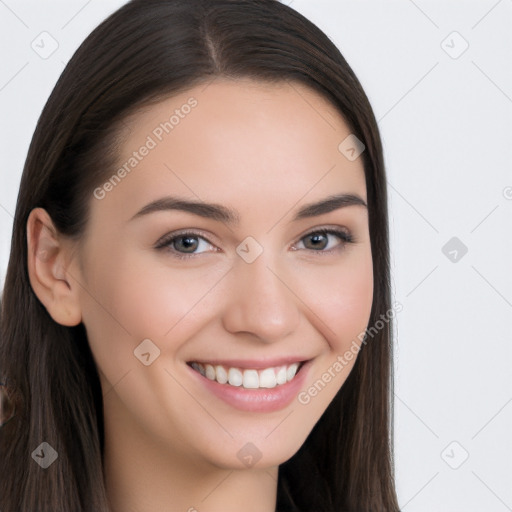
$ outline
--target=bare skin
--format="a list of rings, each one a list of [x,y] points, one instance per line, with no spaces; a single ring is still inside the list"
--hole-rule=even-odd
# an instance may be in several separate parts
[[[34,291],[56,322],[71,326],[83,322],[100,375],[104,397],[106,486],[113,512],[239,512],[275,511],[278,467],[298,450],[352,370],[355,358],[334,373],[333,365],[367,327],[373,298],[372,258],[366,206],[355,204],[294,221],[298,209],[337,194],[351,194],[367,200],[362,158],[350,161],[337,148],[351,131],[334,107],[312,90],[294,83],[266,84],[244,80],[216,80],[206,88],[202,85],[147,108],[128,119],[118,162],[120,167],[152,137],[156,144],[117,185],[103,187],[96,197],[91,195],[89,222],[80,243],[71,242],[57,233],[44,209],[34,209],[28,221],[29,273]],[[295,399],[273,412],[242,411],[210,392],[187,363],[194,361],[237,358],[262,360],[288,356],[311,361],[301,391],[306,391],[330,369],[332,379],[306,403]],[[238,225],[173,209],[135,216],[146,204],[169,195],[188,200],[212,203],[237,211]],[[165,234],[192,230],[193,253],[187,260],[182,238],[161,249],[154,248]],[[192,97],[197,101],[169,132],[157,138],[154,130]],[[251,264],[244,260],[236,249],[249,236],[263,249]],[[145,338],[161,351],[147,366],[133,353]],[[249,466],[238,453],[248,442],[255,446],[262,458]],[[346,242],[336,234],[317,235],[315,246],[310,235],[323,228],[338,229],[353,236],[353,242]],[[259,246],[244,246],[249,253]]]

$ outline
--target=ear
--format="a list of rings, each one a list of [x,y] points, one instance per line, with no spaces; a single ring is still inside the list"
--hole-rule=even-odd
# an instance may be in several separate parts
[[[81,311],[79,299],[79,285],[71,272],[72,254],[72,244],[57,232],[48,213],[43,208],[36,208],[31,211],[27,221],[28,270],[30,282],[34,292],[55,322],[65,326],[75,326],[81,322]]]

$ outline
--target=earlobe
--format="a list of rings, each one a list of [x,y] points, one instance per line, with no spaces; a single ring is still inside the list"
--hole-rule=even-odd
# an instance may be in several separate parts
[[[35,294],[45,307],[52,318],[61,325],[70,326],[78,325],[81,321],[81,313],[77,283],[72,277],[69,269],[71,257],[68,244],[58,232],[47,212],[41,208],[36,208],[31,211],[27,221],[27,244],[28,270],[30,282]]]

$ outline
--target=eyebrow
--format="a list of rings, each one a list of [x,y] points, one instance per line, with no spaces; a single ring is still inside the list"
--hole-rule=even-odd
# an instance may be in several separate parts
[[[186,200],[181,198],[171,196],[167,196],[156,200],[146,205],[133,216],[130,221],[155,212],[174,210],[183,211],[205,218],[211,219],[225,223],[229,225],[235,225],[239,224],[240,216],[236,210],[220,205],[213,203],[207,203],[199,201]],[[332,212],[341,208],[352,206],[362,206],[367,208],[367,204],[359,195],[353,194],[337,194],[328,197],[319,201],[302,206],[295,215],[292,221],[313,217]]]

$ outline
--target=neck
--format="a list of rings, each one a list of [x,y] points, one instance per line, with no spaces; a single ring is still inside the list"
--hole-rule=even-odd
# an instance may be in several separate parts
[[[107,494],[112,512],[240,512],[274,512],[276,506],[278,467],[259,469],[254,468],[236,469],[218,467],[197,454],[184,453],[154,438],[142,429],[131,419],[126,417],[126,411],[112,395],[104,412],[105,446],[104,465]]]

